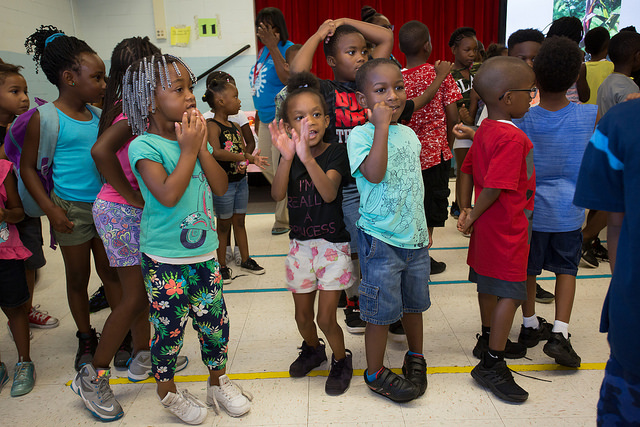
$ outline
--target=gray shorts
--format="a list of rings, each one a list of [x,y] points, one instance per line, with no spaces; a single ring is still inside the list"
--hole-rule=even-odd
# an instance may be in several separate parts
[[[54,236],[60,246],[76,246],[87,242],[94,238],[100,238],[94,224],[92,209],[93,203],[63,200],[52,191],[51,196],[53,203],[66,211],[66,216],[74,225],[72,233],[60,233],[53,230]]]
[[[470,267],[469,276],[469,281],[477,284],[477,292],[492,295],[502,298],[507,298],[524,301],[527,301],[527,294],[526,281],[517,282],[507,281],[483,275],[477,274],[474,269]]]

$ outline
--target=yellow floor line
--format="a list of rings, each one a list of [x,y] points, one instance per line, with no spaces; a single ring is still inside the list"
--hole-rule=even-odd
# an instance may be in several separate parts
[[[517,372],[576,370],[604,370],[606,363],[583,363],[580,368],[570,368],[555,364],[531,364],[515,365],[509,364],[509,368]],[[286,378],[290,377],[288,372],[283,371],[279,372],[267,372],[245,373],[228,374],[229,378],[237,380],[275,379]],[[443,366],[439,367],[428,367],[427,374],[445,374],[470,373],[474,366]],[[208,375],[185,375],[187,376],[175,375],[175,382],[204,382],[208,377]],[[123,377],[115,377],[110,379],[110,384],[136,384]],[[328,376],[329,371],[325,370],[314,370],[307,376]],[[364,369],[357,369],[353,371],[354,377],[363,375]],[[155,379],[151,378],[138,382],[142,384],[149,383],[154,383]],[[393,373],[402,374],[401,369],[392,369]],[[68,381],[65,385],[69,386],[72,381]]]

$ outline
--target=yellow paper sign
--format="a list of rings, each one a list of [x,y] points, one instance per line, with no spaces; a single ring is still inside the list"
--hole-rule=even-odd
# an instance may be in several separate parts
[[[189,42],[190,38],[190,33],[191,29],[190,25],[185,27],[171,27],[171,46],[187,46]]]

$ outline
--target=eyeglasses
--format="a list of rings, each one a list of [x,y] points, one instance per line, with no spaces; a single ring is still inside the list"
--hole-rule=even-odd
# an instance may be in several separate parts
[[[533,99],[537,96],[538,90],[537,86],[529,89],[512,89],[508,90],[498,98],[498,100],[502,100],[507,93],[510,92],[529,92],[530,94],[531,99]]]

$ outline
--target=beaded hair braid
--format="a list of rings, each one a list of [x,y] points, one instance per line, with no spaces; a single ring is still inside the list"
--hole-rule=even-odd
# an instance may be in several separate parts
[[[169,72],[169,64],[171,64],[178,76],[182,76],[177,64],[183,65],[189,74],[191,80],[195,85],[196,77],[186,63],[179,58],[168,54],[147,56],[128,67],[123,79],[122,89],[123,93],[123,113],[127,116],[133,135],[141,135],[147,129],[149,115],[155,113],[156,106],[155,95],[156,88],[159,82],[163,90],[172,87]]]

